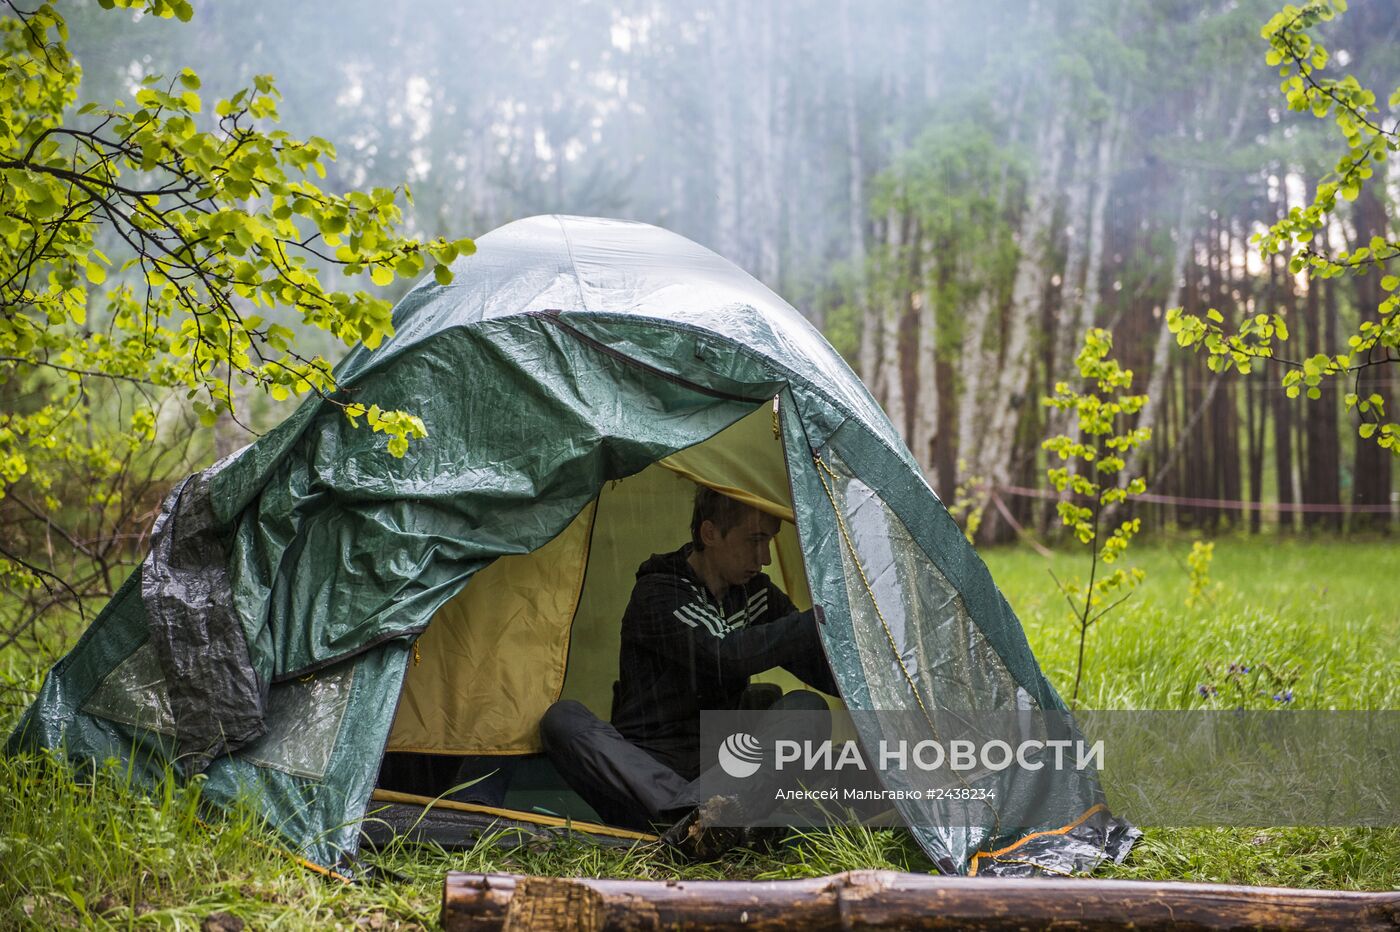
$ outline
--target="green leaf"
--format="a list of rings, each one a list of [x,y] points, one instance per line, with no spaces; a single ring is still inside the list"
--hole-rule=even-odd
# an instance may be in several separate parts
[[[453,274],[447,266],[442,264],[437,264],[434,268],[434,277],[438,284],[444,286],[450,285],[453,279]]]
[[[391,284],[394,279],[394,274],[393,270],[384,266],[375,266],[371,271],[371,279],[375,285],[383,287]]]

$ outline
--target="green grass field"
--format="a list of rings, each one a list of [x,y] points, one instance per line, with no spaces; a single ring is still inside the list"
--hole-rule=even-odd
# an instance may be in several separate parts
[[[574,843],[538,850],[500,851],[484,843],[472,852],[450,854],[414,846],[366,856],[398,878],[349,886],[310,872],[278,851],[274,840],[248,814],[201,815],[197,787],[162,786],[154,794],[128,785],[119,767],[100,768],[75,782],[67,768],[44,758],[0,759],[0,927],[135,926],[198,928],[211,916],[237,917],[253,928],[306,928],[336,925],[380,929],[434,927],[444,871],[456,869],[599,876],[784,878],[876,867],[928,871],[926,859],[900,832],[857,829],[800,833],[780,855],[739,853],[712,864],[683,865],[653,845],[618,851]],[[1258,664],[1292,676],[1293,708],[1400,709],[1400,609],[1394,596],[1400,573],[1400,548],[1387,541],[1316,542],[1236,539],[1218,540],[1207,597],[1188,609],[1187,542],[1138,544],[1128,561],[1147,570],[1147,580],[1133,599],[1090,631],[1081,705],[1088,708],[1198,708],[1207,703],[1196,690],[1232,662]],[[1101,870],[1100,876],[1367,889],[1400,888],[1400,829],[1246,828],[1163,829],[1150,827],[1125,865]],[[1084,569],[1077,555],[1061,554],[1051,563],[1023,548],[985,552],[989,567],[1020,616],[1046,673],[1066,694],[1073,679],[1078,637],[1046,566],[1063,580]],[[0,725],[7,733],[49,661],[39,650],[12,647],[0,657]],[[51,645],[74,633],[49,635]]]

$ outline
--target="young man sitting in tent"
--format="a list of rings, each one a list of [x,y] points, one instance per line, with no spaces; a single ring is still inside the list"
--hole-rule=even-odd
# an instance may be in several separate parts
[[[785,694],[774,684],[749,684],[751,676],[779,665],[815,688],[834,695],[837,689],[823,651],[813,611],[800,612],[762,570],[771,562],[770,544],[780,527],[779,519],[703,486],[697,493],[691,525],[691,542],[671,553],[652,556],[642,564],[622,622],[619,681],[615,683],[611,723],[603,721],[572,699],[554,703],[540,720],[543,745],[561,775],[610,824],[643,830],[684,817],[700,803],[691,784],[700,772],[700,712],[705,709],[827,710],[825,699],[802,689]]]

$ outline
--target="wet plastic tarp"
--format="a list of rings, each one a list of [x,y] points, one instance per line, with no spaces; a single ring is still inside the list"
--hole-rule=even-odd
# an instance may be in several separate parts
[[[477,573],[501,557],[534,552],[564,532],[607,485],[706,440],[778,396],[791,499],[812,599],[823,608],[822,639],[844,699],[852,709],[941,705],[1064,707],[1040,670],[1013,613],[921,474],[897,432],[844,361],[794,309],[732,264],[683,238],[641,223],[540,216],[510,224],[478,240],[477,254],[458,260],[451,285],[422,282],[395,309],[395,335],[374,352],[356,347],[337,369],[340,400],[418,413],[430,433],[400,460],[387,455],[380,436],[349,425],[336,404],[313,399],[254,445],[175,490],[157,529],[150,558],[52,673],[9,747],[64,746],[76,757],[122,756],[154,772],[167,763],[208,775],[206,794],[219,802],[251,794],[293,845],[320,863],[337,863],[358,844],[353,823],[365,810],[416,635]],[[1083,823],[1001,838],[994,816],[981,829],[915,830],[929,855],[948,872],[1082,868],[1126,852],[1132,833],[1099,809],[1094,785],[1066,786],[1087,803]]]

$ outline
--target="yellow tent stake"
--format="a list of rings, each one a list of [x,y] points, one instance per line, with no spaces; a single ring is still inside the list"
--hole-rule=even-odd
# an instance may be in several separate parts
[[[657,841],[657,835],[618,828],[606,825],[510,809],[431,798],[382,789],[375,789],[370,797],[373,801],[405,804],[480,814],[556,828],[567,828],[584,833],[637,841]]]
[[[256,847],[282,856],[291,859],[303,867],[321,875],[335,879],[345,884],[353,883],[352,878],[308,860],[282,847],[265,843],[250,837],[245,839]],[[212,833],[214,828],[200,819],[196,819],[197,824]]]

